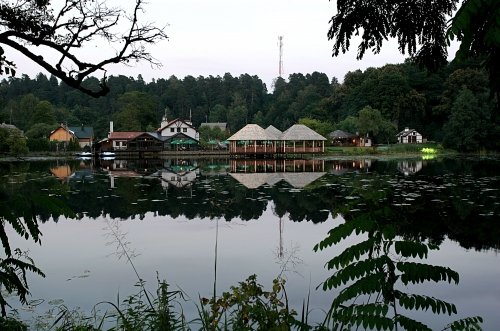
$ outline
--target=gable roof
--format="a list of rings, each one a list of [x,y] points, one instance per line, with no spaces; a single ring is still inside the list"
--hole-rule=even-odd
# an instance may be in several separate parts
[[[313,130],[306,126],[301,124],[296,124],[291,127],[282,133],[281,140],[317,140],[315,141],[322,140],[328,140]]]
[[[138,132],[138,134],[130,139],[131,140],[133,140],[141,137],[142,136],[150,136],[158,140],[163,140],[161,139],[165,137],[162,137],[159,133],[155,132]]]
[[[356,137],[356,135],[342,130],[335,130],[329,134],[329,137],[334,138],[340,138],[340,139]]]
[[[181,119],[177,118],[175,119],[170,121],[165,125],[164,126],[159,128],[157,131],[160,132],[169,127],[174,126],[174,124],[179,123],[181,124],[175,125],[177,127],[182,125],[183,124],[195,130],[196,132],[196,130],[191,123]]]
[[[118,131],[114,131],[110,133],[109,138],[111,140],[129,140],[134,138],[144,133],[145,132],[132,132],[126,131],[122,132]]]
[[[248,124],[226,140],[232,141],[257,140],[276,140],[275,137],[266,132],[263,128],[256,124]]]
[[[419,133],[414,129],[405,128],[405,129],[397,134],[396,137],[403,137],[411,135],[415,135],[413,134],[414,132],[416,136],[417,135],[422,135]]]
[[[68,127],[68,130],[72,132],[76,137],[80,139],[85,138],[93,138],[93,127],[85,126],[70,126],[72,127]]]
[[[4,122],[0,124],[0,128],[11,130],[15,130],[22,131],[16,127],[17,126],[11,124],[7,124]]]
[[[199,140],[198,140],[187,135],[181,132],[180,132],[168,137],[161,136],[160,139],[166,142],[168,142],[179,139],[180,140],[190,140],[199,143]]]

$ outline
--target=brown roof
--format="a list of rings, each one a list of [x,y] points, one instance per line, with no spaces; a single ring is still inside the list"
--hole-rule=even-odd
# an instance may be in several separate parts
[[[144,133],[145,132],[123,132],[118,131],[114,132],[111,132],[109,138],[111,140],[117,140],[119,139],[124,140],[122,139],[129,140],[135,138],[140,135]]]

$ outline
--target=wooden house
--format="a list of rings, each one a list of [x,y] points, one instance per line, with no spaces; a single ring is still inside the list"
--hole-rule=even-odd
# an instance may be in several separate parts
[[[111,146],[112,150],[127,150],[129,142],[133,139],[139,136],[145,132],[128,131],[124,131],[122,132],[118,131],[114,131],[109,133],[108,139]]]
[[[198,150],[199,148],[199,140],[195,139],[188,135],[183,133],[176,133],[175,135],[167,137],[161,137],[163,144],[163,150],[172,151],[177,151]]]
[[[50,132],[49,136],[49,140],[52,141],[63,142],[68,143],[72,140],[76,140],[77,138],[73,131],[72,132],[68,127],[62,124],[57,127],[57,128]]]
[[[94,134],[93,127],[83,126],[70,126],[69,129],[73,132],[76,137],[81,148],[85,148],[87,147],[91,149],[94,138]]]
[[[341,130],[335,130],[328,135],[333,146],[356,146],[357,144],[357,140],[360,138],[355,134],[354,134]]]
[[[68,126],[61,124],[49,134],[49,140],[54,141],[66,143],[66,144],[73,140],[77,141],[81,148],[91,148],[94,138],[94,133],[92,127],[82,126]]]
[[[409,129],[407,126],[403,131],[399,132],[396,136],[398,143],[409,144],[416,144],[425,142],[421,134],[419,133],[414,129]]]
[[[193,139],[199,142],[199,132],[193,126],[191,122],[186,120],[176,119],[169,121],[167,120],[166,116],[164,116],[161,123],[161,127],[157,131],[162,137],[169,138],[177,134],[181,133],[188,137]]]
[[[127,143],[127,151],[147,151],[158,152],[163,150],[163,142],[162,138],[158,133],[154,132],[155,133],[149,132],[142,132],[137,135],[133,136]]]

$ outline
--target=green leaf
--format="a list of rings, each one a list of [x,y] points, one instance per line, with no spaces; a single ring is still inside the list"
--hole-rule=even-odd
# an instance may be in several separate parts
[[[400,325],[405,329],[407,330],[422,331],[432,331],[428,326],[420,322],[414,320],[403,315],[396,315],[395,318],[396,323]]]
[[[424,243],[417,242],[411,241],[395,241],[394,244],[395,252],[400,255],[404,257],[411,257],[416,258],[417,256],[421,259],[427,258],[428,254],[428,246]]]
[[[404,285],[408,285],[410,283],[416,284],[418,283],[422,283],[425,281],[433,281],[437,282],[442,281],[447,281],[448,283],[455,282],[457,285],[459,281],[459,274],[451,269],[447,267],[435,266],[426,264],[411,262],[397,262],[396,265],[397,269],[402,272],[401,279]]]

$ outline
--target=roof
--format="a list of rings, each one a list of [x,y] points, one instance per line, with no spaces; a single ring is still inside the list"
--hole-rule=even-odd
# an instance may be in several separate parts
[[[256,140],[277,140],[273,135],[271,135],[267,132],[263,128],[256,124],[248,124],[226,140],[233,141]]]
[[[131,140],[133,140],[145,135],[148,136],[150,136],[158,140],[164,140],[162,136],[157,132],[138,132],[138,134],[130,139]]]
[[[183,120],[178,118],[170,121],[165,125],[157,130],[159,132],[163,131],[164,129],[174,125],[174,124],[179,123],[183,123],[189,127],[194,128],[192,129],[196,130],[192,125],[191,123],[185,120]],[[177,125],[175,126],[179,126],[181,125]]]
[[[198,140],[187,135],[181,132],[180,132],[170,136],[166,137],[164,136],[160,136],[159,140],[160,139],[167,142],[171,142],[171,141],[180,139],[180,140],[184,139],[187,140],[191,140],[196,142],[199,143],[199,140]]]
[[[329,137],[334,138],[349,138],[356,137],[356,135],[348,132],[346,132],[342,130],[335,130],[329,134]]]
[[[200,128],[203,127],[208,127],[212,129],[217,128],[218,128],[223,131],[226,130],[227,126],[227,123],[223,122],[213,122],[209,123],[202,123],[200,124]]]
[[[11,130],[17,130],[22,131],[16,127],[17,126],[11,124],[1,123],[0,126],[0,128]]]
[[[304,125],[300,124],[296,124],[291,127],[282,133],[281,140],[316,140],[314,141],[323,140],[328,140],[313,130]]]
[[[64,125],[62,124],[60,125],[56,128],[50,132],[49,136],[53,134],[54,133],[59,130],[63,130],[69,133],[74,136],[75,135],[74,132]]]
[[[72,127],[68,127],[68,130],[73,133],[76,137],[80,139],[85,138],[93,138],[93,127],[85,126],[70,126]]]
[[[326,174],[326,172],[303,172],[291,173],[285,172],[287,173],[229,173],[229,175],[235,179],[248,188],[252,189],[257,188],[261,186],[266,184],[272,186],[283,180],[285,181],[293,187],[298,188],[303,188]]]
[[[271,125],[269,125],[265,130],[267,133],[276,137],[275,140],[280,140],[282,133],[283,132]]]
[[[414,132],[417,135],[422,135],[419,133],[414,129],[405,128],[405,129],[397,134],[396,137],[404,137],[409,135],[413,135]]]
[[[109,138],[111,140],[129,140],[135,138],[140,135],[144,133],[145,132],[132,132],[126,131],[122,132],[118,131],[115,131],[110,133]]]

